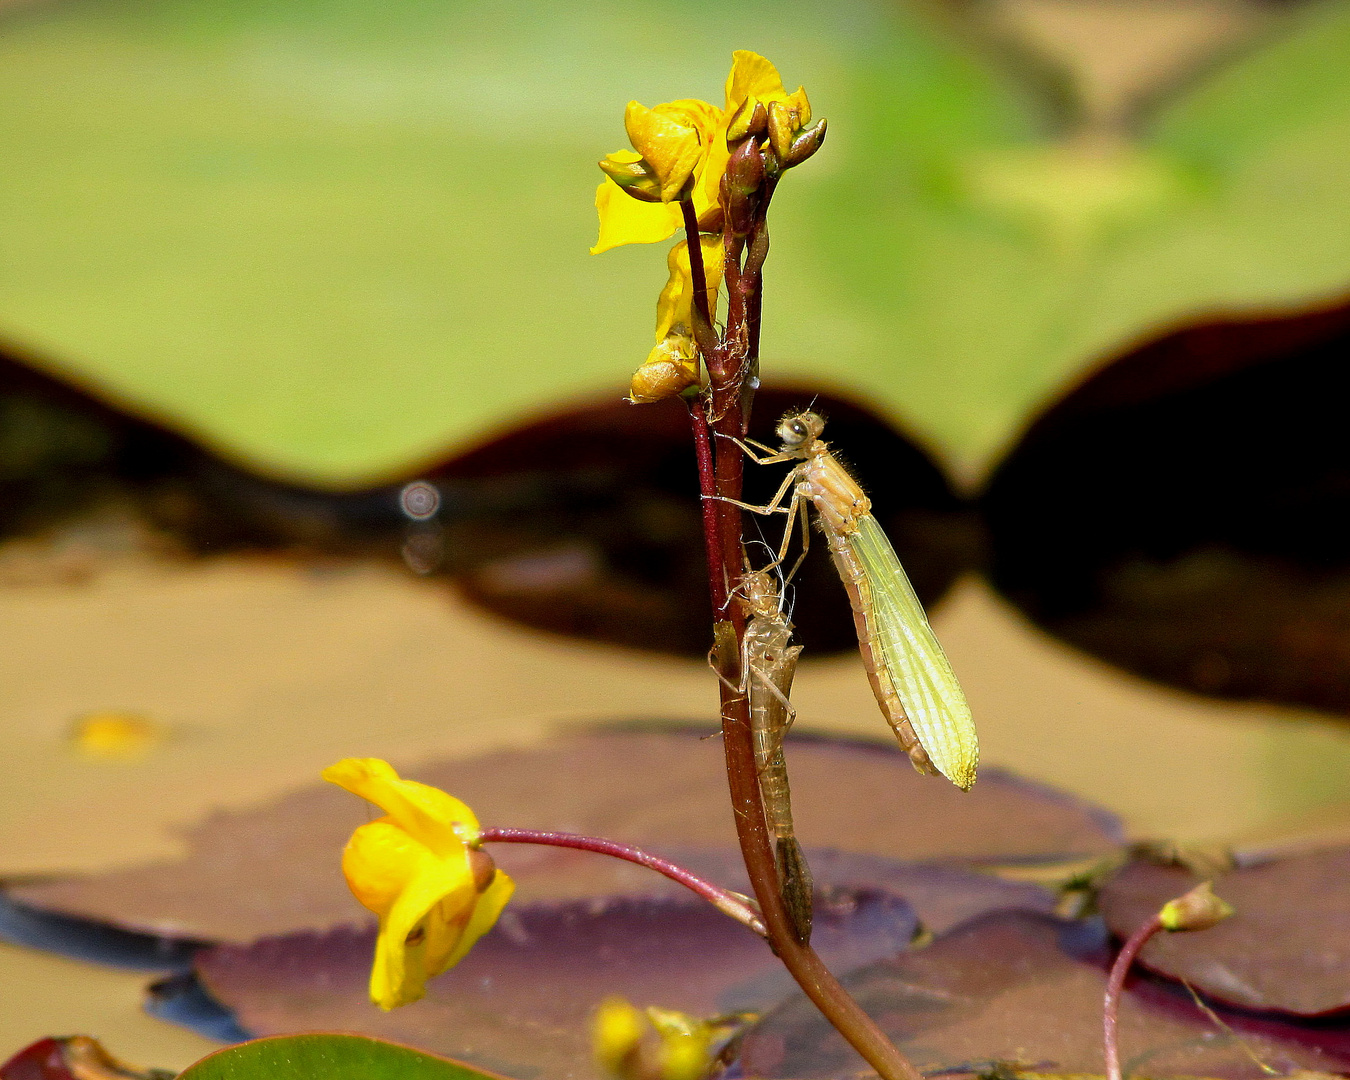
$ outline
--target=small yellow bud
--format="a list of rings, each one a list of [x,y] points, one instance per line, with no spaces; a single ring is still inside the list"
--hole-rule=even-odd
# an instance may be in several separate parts
[[[1160,911],[1158,917],[1160,923],[1168,931],[1192,931],[1209,929],[1233,915],[1236,911],[1233,907],[1213,893],[1211,882],[1206,881],[1182,896],[1167,902]]]

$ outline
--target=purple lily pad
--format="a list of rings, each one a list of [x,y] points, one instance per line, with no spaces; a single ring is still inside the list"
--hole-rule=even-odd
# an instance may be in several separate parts
[[[1350,849],[1341,848],[1296,856],[1232,871],[1215,881],[1215,891],[1237,909],[1233,917],[1203,933],[1158,934],[1145,947],[1139,959],[1150,969],[1173,978],[1186,980],[1211,998],[1246,1008],[1280,1011],[1303,1016],[1318,1016],[1350,1010]],[[1200,879],[1185,869],[1136,861],[1127,865],[1101,889],[1100,908],[1112,932],[1124,938],[1157,911],[1164,902],[1191,889]]]
[[[258,810],[215,814],[189,832],[187,857],[103,874],[14,888],[9,895],[31,907],[160,935],[238,942],[305,929],[324,930],[362,917],[339,872],[339,852],[353,828],[369,819],[369,808],[337,788],[318,784]],[[1105,853],[1120,844],[1120,825],[1110,814],[1048,788],[988,769],[970,794],[917,774],[893,748],[847,741],[793,738],[788,747],[799,836],[806,845],[892,859],[965,864],[999,860],[1042,860]],[[538,749],[498,751],[480,757],[411,768],[405,774],[447,789],[471,804],[485,824],[589,832],[646,846],[664,855],[699,849],[730,872],[739,865],[719,742],[687,731],[613,731],[562,737]],[[518,881],[520,901],[589,897],[670,895],[667,886],[648,871],[610,859],[555,849],[496,844],[492,854]],[[821,883],[851,884],[846,873]]]
[[[1108,955],[1100,923],[1067,923],[1052,917],[1021,912],[992,913],[957,928],[928,945],[845,975],[843,983],[921,1070],[978,1074],[1000,1061],[1068,1075],[1103,1072],[1102,1007]],[[1257,1080],[1265,1074],[1252,1055],[1284,1076],[1299,1069],[1341,1073],[1350,1067],[1350,1032],[1232,1014],[1223,1017],[1230,1030],[1219,1027],[1185,996],[1137,982],[1126,994],[1121,1007],[1120,1046],[1126,1070],[1154,1076],[1199,1076],[1237,1080]],[[856,1055],[798,991],[746,1033],[739,1057],[744,1074],[761,1077],[855,1078],[862,1067]]]
[[[701,901],[627,900],[576,901],[511,909],[460,965],[430,983],[426,999],[411,1007],[383,1014],[368,1002],[367,982],[375,935],[372,928],[347,928],[266,939],[247,946],[220,946],[199,955],[196,972],[209,993],[235,1013],[244,1028],[256,1035],[334,1028],[392,1039],[520,1078],[593,1076],[588,1027],[591,1012],[606,997],[618,994],[641,1006],[656,1004],[703,1016],[765,1008],[791,990],[791,979],[761,939]],[[815,945],[830,966],[845,969],[897,953],[908,945],[917,923],[904,901],[880,893],[860,893],[821,904],[816,915]]]

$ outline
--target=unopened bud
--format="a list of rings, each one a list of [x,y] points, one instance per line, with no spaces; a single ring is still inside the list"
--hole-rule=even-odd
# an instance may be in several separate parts
[[[755,139],[748,139],[737,147],[730,157],[722,181],[722,204],[733,234],[744,237],[753,226],[756,206],[755,194],[762,186],[765,176],[764,162]]]
[[[764,104],[752,95],[744,100],[733,115],[729,123],[726,135],[726,139],[729,146],[739,142],[751,136],[761,136],[768,128],[768,112]]]
[[[642,202],[662,202],[661,181],[648,164],[638,156],[635,160],[628,160],[629,154],[625,153],[618,155],[610,155],[598,162],[600,168],[627,194]]]
[[[759,149],[752,139],[738,146],[728,159],[725,173],[730,190],[735,194],[747,195],[757,191],[762,185],[764,178],[764,165]]]
[[[793,138],[801,127],[800,112],[783,101],[770,102],[768,109],[768,132],[770,145],[780,161],[785,161],[790,151]]]
[[[1235,911],[1233,907],[1213,893],[1211,883],[1206,881],[1182,896],[1167,902],[1160,911],[1158,917],[1160,923],[1167,931],[1192,931],[1209,929],[1233,915]]]
[[[816,123],[801,129],[792,140],[787,154],[782,158],[784,167],[792,167],[800,164],[816,153],[823,143],[826,132],[826,120],[822,117]]]

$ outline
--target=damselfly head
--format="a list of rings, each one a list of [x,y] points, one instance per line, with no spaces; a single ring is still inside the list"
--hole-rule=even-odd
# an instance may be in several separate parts
[[[742,577],[739,587],[746,609],[750,615],[763,617],[775,614],[781,609],[781,599],[770,574],[765,571],[749,571]]]
[[[778,436],[782,442],[784,452],[803,450],[823,433],[824,419],[816,413],[807,411],[797,414],[789,414],[783,418],[777,429]]]

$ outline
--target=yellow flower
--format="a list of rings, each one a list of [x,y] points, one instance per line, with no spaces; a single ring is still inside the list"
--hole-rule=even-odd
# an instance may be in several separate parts
[[[810,109],[803,89],[787,94],[776,69],[767,59],[751,51],[739,50],[733,54],[733,65],[725,86],[726,106],[722,109],[697,99],[685,99],[649,108],[631,101],[626,109],[625,126],[637,154],[627,151],[609,155],[607,173],[644,161],[655,182],[655,191],[642,187],[644,199],[659,194],[659,201],[640,201],[608,176],[597,189],[596,205],[600,220],[599,238],[590,253],[595,254],[623,244],[659,242],[674,234],[682,225],[682,213],[674,199],[688,196],[699,218],[718,205],[719,187],[729,156],[726,140],[727,127],[741,106],[752,97],[766,105],[778,101],[797,114],[799,127],[810,121]]]
[[[379,931],[370,982],[370,998],[385,1011],[421,998],[426,981],[457,963],[494,923],[515,888],[513,881],[476,848],[480,824],[466,804],[433,787],[401,778],[384,760],[348,758],[324,770],[322,777],[379,806],[388,815],[356,829],[343,854],[343,871],[354,897],[379,917]]]
[[[716,1036],[723,1034],[715,1022],[709,1022],[672,1010],[650,1006],[643,1012],[622,998],[612,997],[602,1003],[592,1021],[593,1055],[603,1071],[617,1080],[702,1080],[713,1071],[712,1047]]]

